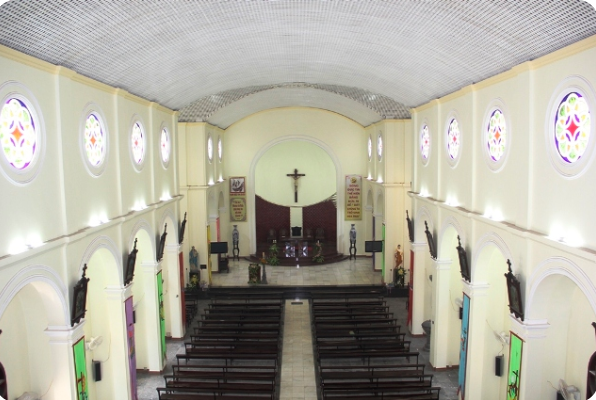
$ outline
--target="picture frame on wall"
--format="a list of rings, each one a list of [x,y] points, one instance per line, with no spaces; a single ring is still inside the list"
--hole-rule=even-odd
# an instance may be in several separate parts
[[[167,233],[167,222],[164,226],[164,231],[160,238],[157,254],[157,262],[161,261],[163,258],[164,251],[165,249],[165,245]]]
[[[71,310],[71,326],[74,326],[75,324],[79,323],[82,318],[84,318],[86,310],[87,292],[89,278],[86,277],[87,264],[85,264],[83,268],[83,274],[80,280],[75,284],[73,294]]]
[[[510,260],[507,260],[508,267],[508,271],[505,275],[507,284],[507,288],[509,304],[510,312],[523,321],[524,319],[524,315],[522,299],[521,294],[521,286],[519,280],[512,274],[511,264]]]
[[[128,256],[126,266],[125,274],[125,278],[124,282],[125,286],[131,283],[134,277],[134,273],[137,253],[138,253],[137,244],[137,240],[139,240],[135,238],[133,249],[129,255]]]
[[[245,186],[245,177],[230,177],[230,194],[245,194],[246,189]]]

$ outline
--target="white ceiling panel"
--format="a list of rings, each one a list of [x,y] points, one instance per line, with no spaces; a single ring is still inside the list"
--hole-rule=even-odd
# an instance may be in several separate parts
[[[385,97],[406,107],[419,105],[585,38],[596,34],[596,10],[583,0],[364,0],[342,1],[294,0],[221,1],[177,0],[12,0],[0,6],[0,44],[72,70],[178,111],[208,96],[245,88],[289,84],[325,85],[358,89]]]

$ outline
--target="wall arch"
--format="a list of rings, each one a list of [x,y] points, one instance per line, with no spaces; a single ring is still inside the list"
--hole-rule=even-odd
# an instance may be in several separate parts
[[[426,207],[422,205],[417,211],[416,216],[414,222],[415,227],[414,231],[415,235],[415,242],[422,242],[426,243],[427,241],[425,234],[425,226],[424,222],[427,221],[428,225],[428,228],[431,233],[434,231],[434,224],[432,215]]]
[[[166,244],[178,244],[178,226],[176,217],[174,211],[168,207],[163,212],[161,217],[161,221],[159,227],[159,232],[162,232],[164,224],[168,223],[168,229],[166,239]]]
[[[89,261],[98,250],[105,249],[111,253],[116,263],[116,271],[103,271],[108,274],[105,276],[108,278],[106,283],[111,286],[119,287],[123,287],[123,268],[122,253],[118,248],[112,239],[107,236],[103,235],[95,238],[91,242],[87,247],[83,255],[79,269],[79,276],[81,276],[84,265],[89,263]]]
[[[31,265],[20,270],[12,277],[0,292],[0,320],[8,305],[21,289],[30,284],[34,287],[44,301],[43,302],[48,318],[48,324],[51,326],[70,326],[70,316],[67,299],[68,295],[68,289],[58,274],[52,268],[42,265]]]
[[[471,269],[471,278],[472,282],[486,282],[486,275],[479,268],[480,260],[487,255],[485,251],[489,246],[494,246],[502,254],[505,259],[511,260],[513,265],[512,269],[515,275],[515,267],[511,251],[502,238],[498,235],[496,233],[490,232],[481,237],[477,244],[472,250],[472,256],[473,254]]]
[[[134,225],[131,231],[128,242],[127,253],[133,250],[135,240],[139,236],[146,236],[141,233],[141,231],[146,234],[149,240],[142,240],[145,238],[141,238],[141,242],[136,244],[139,251],[139,255],[136,260],[142,262],[147,260],[147,254],[156,255],[156,245],[151,238],[156,236],[147,220],[141,219]],[[147,253],[147,245],[151,251]]]
[[[336,187],[339,188],[343,186],[343,171],[338,158],[331,147],[324,142],[315,138],[306,136],[291,135],[274,139],[267,143],[258,150],[251,161],[246,187],[247,199],[247,217],[249,224],[249,231],[248,231],[251,253],[256,252],[256,235],[255,206],[255,173],[257,165],[261,157],[271,148],[281,143],[293,141],[302,141],[311,143],[316,145],[325,151],[332,161],[335,167],[336,175]],[[336,233],[337,231],[336,243],[340,243],[341,225],[344,218],[344,213],[345,195],[342,190],[337,192],[337,218]]]
[[[548,277],[557,275],[566,277],[572,281],[581,291],[586,297],[594,313],[596,313],[596,287],[590,279],[580,267],[570,260],[563,257],[551,257],[539,264],[529,278],[529,290],[526,291],[527,295],[526,308],[525,312],[529,319],[538,319],[542,318],[537,314],[536,306],[537,302],[537,292],[539,288]]]

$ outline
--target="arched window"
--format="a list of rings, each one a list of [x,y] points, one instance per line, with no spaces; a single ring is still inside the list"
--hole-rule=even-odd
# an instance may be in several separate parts
[[[428,125],[424,124],[421,130],[420,137],[420,151],[423,163],[426,163],[429,157],[430,149],[430,134]]]

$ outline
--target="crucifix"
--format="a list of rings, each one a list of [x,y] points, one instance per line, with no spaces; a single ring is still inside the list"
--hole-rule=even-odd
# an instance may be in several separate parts
[[[298,179],[306,175],[304,174],[298,174],[298,170],[296,169],[295,169],[293,174],[285,174],[289,177],[293,178],[294,179],[295,199],[296,204],[298,201],[298,195],[297,191],[298,187]]]

